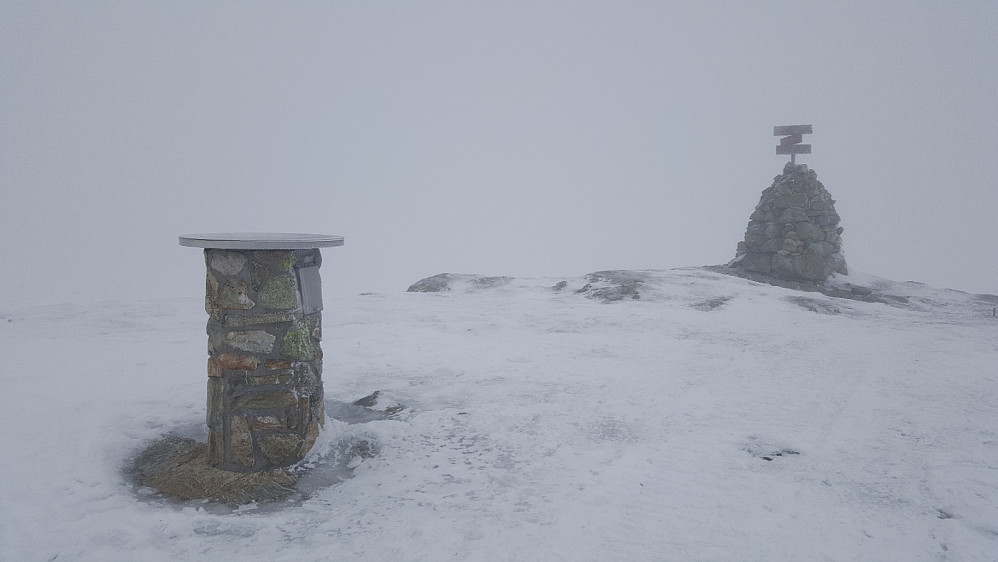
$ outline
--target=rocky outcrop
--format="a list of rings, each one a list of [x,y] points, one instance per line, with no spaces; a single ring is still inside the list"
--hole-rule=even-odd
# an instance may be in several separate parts
[[[736,256],[729,265],[750,272],[773,276],[778,279],[822,282],[833,272],[846,273],[846,264],[842,249],[840,218],[834,207],[835,202],[818,179],[816,173],[806,166],[788,163],[770,187],[763,191],[759,203],[750,217],[744,240],[738,244]]]

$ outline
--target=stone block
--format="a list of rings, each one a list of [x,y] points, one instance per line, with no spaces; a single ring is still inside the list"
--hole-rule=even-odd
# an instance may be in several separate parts
[[[323,307],[321,286],[321,282],[318,266],[299,268],[297,272],[302,299],[302,310],[303,314],[309,314],[321,311]]]
[[[763,273],[771,273],[772,254],[747,254],[741,262],[743,268],[748,271]]]
[[[800,253],[804,248],[804,241],[794,238],[787,238],[782,241],[782,250],[786,252],[793,253]]]
[[[822,256],[830,255],[835,252],[835,248],[833,244],[825,241],[817,241],[809,244],[804,253]]]
[[[815,281],[824,281],[835,269],[834,262],[826,259],[823,256],[813,255],[794,256],[793,263],[792,275],[806,280]]]
[[[224,443],[222,427],[210,428],[207,443],[207,461],[210,466],[217,466],[224,463]]]
[[[294,309],[298,307],[298,293],[297,284],[294,276],[290,274],[286,274],[272,277],[263,284],[258,295],[259,304],[265,308],[281,310]]]
[[[224,250],[206,250],[208,264],[209,268],[229,276],[236,276],[242,272],[247,262],[246,256],[240,252]]]
[[[771,238],[764,243],[759,249],[759,251],[764,252],[776,252],[783,248],[783,238]]]
[[[232,415],[230,419],[230,423],[228,461],[233,464],[245,467],[253,467],[255,463],[253,447],[253,439],[248,419],[244,416],[240,415]]]
[[[223,342],[227,345],[236,349],[247,352],[264,354],[269,353],[273,350],[276,336],[261,330],[253,330],[251,331],[243,331],[229,332],[222,337]]]
[[[239,355],[226,353],[222,353],[216,358],[219,364],[223,369],[238,370],[255,370],[259,364],[259,359],[253,356]]]
[[[222,423],[223,401],[223,385],[221,380],[217,378],[209,378],[207,382],[206,417],[206,423],[209,428],[221,428]]]
[[[825,232],[818,227],[808,222],[803,222],[795,224],[795,230],[800,239],[806,242],[811,242],[823,240],[825,239]]]
[[[233,409],[249,409],[254,410],[281,409],[296,405],[298,402],[298,397],[294,391],[287,389],[282,389],[278,390],[265,390],[249,392],[240,396],[234,400]]]
[[[793,260],[790,256],[777,254],[772,257],[772,269],[771,271],[773,275],[784,278],[791,278],[796,277],[794,270],[794,265]]]
[[[277,272],[288,272],[295,266],[297,259],[294,251],[286,250],[262,250],[250,252],[250,259],[254,262],[265,266]]]
[[[776,209],[799,208],[803,208],[806,200],[804,194],[789,194],[778,196],[774,200]]]
[[[273,434],[261,437],[259,441],[259,446],[262,453],[271,464],[275,466],[286,466],[299,460],[298,453],[302,445],[302,441],[297,435],[291,434]]]
[[[238,315],[234,314],[226,314],[222,322],[222,326],[233,328],[250,326],[262,324],[270,324],[294,321],[299,316],[295,310],[281,312],[269,312],[257,314]]]
[[[808,216],[803,209],[796,207],[792,207],[784,210],[781,214],[778,222],[785,224],[803,222],[808,220]]]
[[[284,420],[276,416],[271,415],[255,416],[251,427],[254,431],[281,430],[285,429],[285,424]]]
[[[312,449],[319,435],[320,429],[320,423],[314,422],[309,424],[302,447],[301,454],[303,456]]]
[[[218,308],[225,309],[247,310],[256,305],[249,297],[246,282],[227,280],[220,288],[218,295],[217,302],[212,304]]]
[[[214,358],[209,358],[207,364],[207,375],[210,377],[221,377],[223,372],[223,368],[220,361]]]
[[[284,356],[296,361],[306,361],[311,360],[316,357],[316,346],[311,336],[311,331],[305,323],[300,322],[287,331],[282,341],[282,352]]]

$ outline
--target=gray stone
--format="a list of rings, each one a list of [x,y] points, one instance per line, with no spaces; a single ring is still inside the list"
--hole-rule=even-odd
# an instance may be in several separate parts
[[[229,332],[222,337],[223,342],[227,345],[242,351],[266,354],[272,351],[276,340],[276,336],[261,330],[254,330],[250,331],[243,331]]]
[[[222,381],[218,378],[209,378],[207,382],[206,417],[206,425],[210,428],[220,428],[222,424],[223,398],[223,386]]]
[[[750,218],[743,243],[739,244],[735,258],[730,265],[750,272],[770,275],[783,279],[799,281],[803,280],[822,281],[833,271],[845,271],[845,261],[841,253],[841,239],[833,231],[840,220],[834,209],[834,200],[817,179],[817,175],[805,165],[788,164],[781,175],[775,177],[772,185],[764,190]]]
[[[800,278],[811,281],[824,281],[834,270],[834,264],[822,256],[814,255],[796,256],[793,260],[793,275]]]
[[[796,207],[792,207],[784,210],[779,219],[779,222],[785,224],[802,222],[808,220],[808,217],[804,210]]]
[[[229,462],[244,467],[253,467],[255,463],[253,448],[253,440],[249,423],[246,417],[241,415],[232,415],[230,419],[229,444]]]
[[[795,230],[797,233],[799,238],[804,241],[809,242],[824,240],[826,235],[824,231],[818,227],[808,222],[802,222],[795,225]]]
[[[804,207],[805,203],[805,196],[802,194],[793,194],[791,195],[785,195],[779,196],[774,199],[775,206],[777,209],[798,208]],[[787,220],[782,222],[788,222]]]
[[[774,253],[782,249],[783,249],[783,238],[778,237],[768,239],[761,247],[759,247],[758,251],[763,252],[770,252]]]
[[[282,341],[282,352],[284,356],[293,360],[306,361],[313,359],[316,355],[316,346],[315,341],[311,336],[311,329],[303,322],[297,324],[287,331]]]
[[[287,311],[283,312],[269,312],[265,313],[244,315],[226,314],[222,321],[222,325],[226,327],[243,327],[264,324],[291,322],[295,320],[299,315],[294,311]]]
[[[302,444],[302,439],[293,434],[283,434],[279,433],[264,436],[260,438],[259,446],[261,451],[272,466],[282,467],[292,464],[299,459],[298,452]]]
[[[220,287],[218,298],[217,307],[224,309],[251,309],[255,304],[248,296],[248,290],[245,282],[230,280]]]
[[[297,308],[298,304],[297,295],[297,286],[295,278],[292,274],[285,274],[270,278],[263,285],[260,290],[258,297],[260,305],[266,308],[273,309],[284,310]]]
[[[254,391],[250,393],[244,394],[235,399],[233,407],[235,409],[262,410],[286,408],[297,404],[299,399],[293,390],[282,389],[277,391],[261,390],[260,392]]]
[[[770,273],[772,270],[771,266],[772,262],[772,254],[764,253],[758,254],[746,254],[740,264],[744,270],[762,273]]]
[[[300,268],[297,270],[298,280],[302,298],[302,310],[303,314],[309,314],[322,311],[323,307],[321,284],[321,280],[318,266]]]
[[[247,258],[243,253],[239,252],[220,250],[207,250],[209,264],[210,268],[215,270],[225,275],[234,276],[240,274],[247,263]]]
[[[273,415],[263,415],[254,417],[252,425],[252,429],[255,431],[276,430],[281,430],[285,429],[286,423],[280,418]]]
[[[250,256],[254,263],[260,264],[278,272],[287,273],[296,265],[297,261],[295,253],[291,251],[258,251],[250,253]]]
[[[782,278],[791,278],[796,277],[793,259],[786,255],[777,254],[772,257],[771,262],[772,266],[771,273],[776,276]]]
[[[835,252],[835,248],[833,244],[825,241],[817,241],[808,245],[804,252],[806,254],[812,254],[822,256],[830,255]]]

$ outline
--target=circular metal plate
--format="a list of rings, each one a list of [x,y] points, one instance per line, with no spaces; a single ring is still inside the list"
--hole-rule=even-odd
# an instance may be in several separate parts
[[[217,249],[271,250],[311,249],[325,247],[342,246],[344,242],[344,237],[319,234],[297,233],[205,233],[201,234],[189,234],[178,237],[181,246]]]

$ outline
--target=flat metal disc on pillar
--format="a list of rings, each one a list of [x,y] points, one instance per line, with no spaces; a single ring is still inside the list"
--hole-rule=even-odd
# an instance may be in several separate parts
[[[284,250],[307,249],[341,246],[345,243],[342,236],[302,233],[204,233],[200,234],[189,234],[178,237],[181,246],[217,249],[269,250]]]

